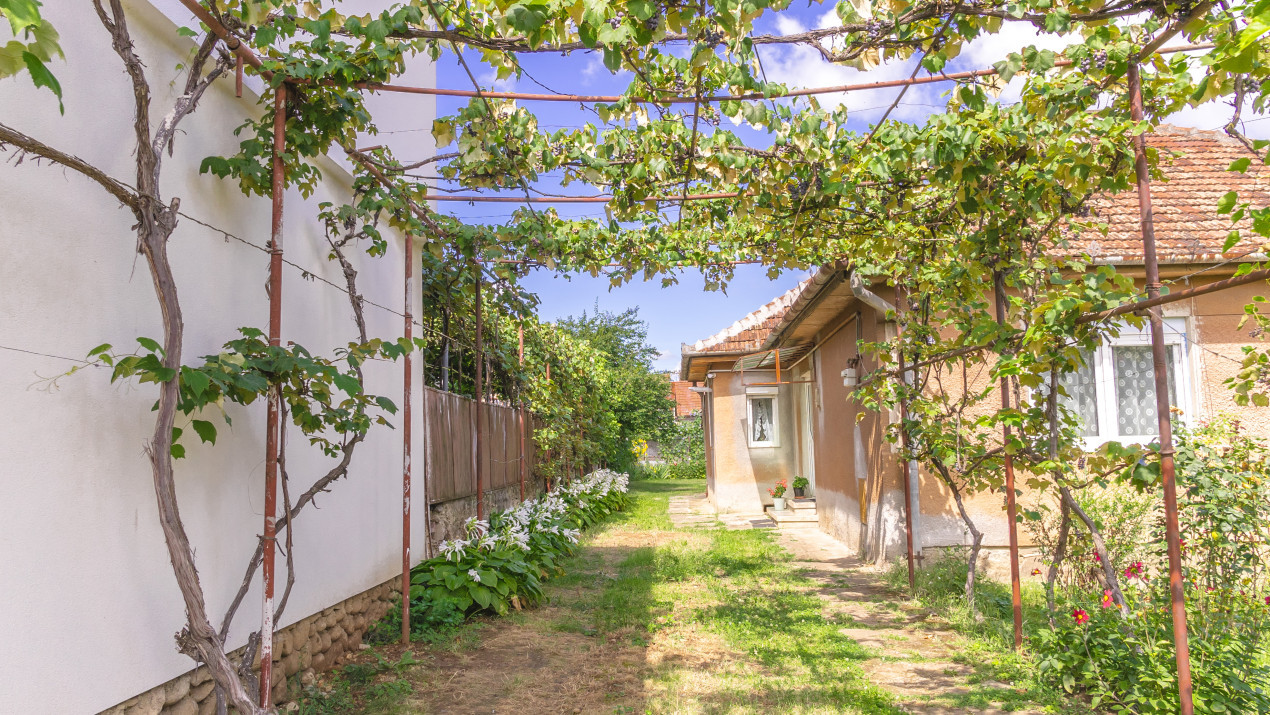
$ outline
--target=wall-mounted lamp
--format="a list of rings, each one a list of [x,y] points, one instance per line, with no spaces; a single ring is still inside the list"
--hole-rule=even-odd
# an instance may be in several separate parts
[[[858,385],[858,373],[859,357],[848,359],[846,368],[841,373],[844,387],[853,388]]]

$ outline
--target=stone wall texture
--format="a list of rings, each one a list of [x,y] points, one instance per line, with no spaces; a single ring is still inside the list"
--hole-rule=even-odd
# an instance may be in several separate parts
[[[368,628],[386,615],[400,593],[400,578],[395,578],[275,632],[272,699],[275,704],[282,704],[294,698],[303,686],[314,683],[318,673],[330,670],[340,663],[345,654],[358,651]],[[216,712],[216,698],[214,684],[206,667],[200,667],[104,711],[101,715],[209,715]],[[231,654],[231,659],[242,656],[242,649]],[[258,658],[252,669],[259,672]]]
[[[469,518],[476,515],[476,499],[474,495],[431,505],[431,536],[433,550],[443,541],[464,537],[464,522]],[[486,511],[502,511],[515,507],[520,501],[520,488],[519,484],[486,492]],[[525,487],[525,500],[533,499],[544,492],[544,480],[536,476],[527,481]]]

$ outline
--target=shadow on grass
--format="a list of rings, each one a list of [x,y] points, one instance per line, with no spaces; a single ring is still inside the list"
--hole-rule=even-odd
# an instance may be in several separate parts
[[[1065,696],[1041,680],[1034,663],[1027,651],[1015,652],[1013,648],[1013,610],[1010,584],[984,578],[977,579],[975,595],[977,616],[971,612],[965,601],[964,586],[967,570],[964,562],[956,558],[944,558],[929,563],[918,572],[916,596],[923,607],[945,619],[953,631],[966,637],[966,648],[953,659],[975,670],[970,682],[994,681],[1014,686],[1000,689],[977,687],[969,694],[952,697],[949,701],[961,707],[975,708],[991,694],[1007,707],[1042,704],[1062,712],[1085,712],[1084,704],[1070,702]],[[1025,578],[1022,591],[1024,641],[1048,623],[1043,588]],[[888,582],[898,590],[906,585],[906,572],[898,564],[888,575]]]
[[[839,632],[843,624],[825,618],[819,598],[807,588],[814,584],[789,564],[790,556],[761,531],[694,530],[693,537],[631,550],[595,602],[594,624],[600,632],[634,631],[647,633],[651,640],[664,630],[667,636],[658,642],[658,663],[649,675],[654,692],[666,692],[668,699],[705,712],[801,712],[899,713],[890,694],[870,684],[859,664],[873,656],[869,650]],[[693,650],[691,632],[701,630],[720,640],[727,652],[705,657]],[[650,712],[661,712],[655,697],[647,704]]]

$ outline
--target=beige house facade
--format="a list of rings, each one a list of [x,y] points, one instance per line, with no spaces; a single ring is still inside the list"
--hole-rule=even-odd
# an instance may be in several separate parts
[[[681,378],[693,382],[703,398],[710,500],[720,513],[758,513],[773,502],[768,490],[778,481],[803,476],[810,481],[818,528],[850,546],[862,559],[881,562],[905,554],[904,478],[913,488],[914,554],[927,557],[971,542],[950,492],[937,474],[902,463],[885,434],[898,415],[870,410],[856,400],[842,373],[852,366],[860,376],[877,366],[858,347],[895,334],[886,312],[895,299],[892,287],[866,284],[854,276],[847,261],[824,266],[793,289],[714,335],[682,347]],[[1171,181],[1154,184],[1162,280],[1175,291],[1228,278],[1241,260],[1261,260],[1256,248],[1242,247],[1243,254],[1221,253],[1231,222],[1215,213],[1216,200],[1229,189],[1260,192],[1261,174],[1230,175],[1225,169],[1243,148],[1215,133],[1164,128],[1149,141],[1175,158],[1161,166]],[[1164,309],[1171,377],[1170,402],[1180,410],[1177,420],[1187,425],[1222,414],[1236,414],[1250,430],[1270,438],[1270,409],[1237,406],[1224,382],[1238,372],[1245,346],[1259,343],[1250,326],[1239,327],[1246,305],[1267,292],[1262,282],[1170,303]],[[1118,337],[1105,341],[1066,387],[1085,425],[1089,448],[1108,441],[1149,442],[1156,433],[1149,335],[1126,325]],[[1100,199],[1097,209],[1111,230],[1081,246],[1094,260],[1113,264],[1143,285],[1135,196]],[[993,493],[969,495],[967,509],[981,532],[991,570],[1003,563],[1008,541],[1003,495]]]

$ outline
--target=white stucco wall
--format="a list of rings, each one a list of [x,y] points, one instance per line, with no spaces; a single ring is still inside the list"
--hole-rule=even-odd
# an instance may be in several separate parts
[[[80,358],[101,342],[131,351],[136,336],[161,337],[157,303],[146,266],[134,249],[133,217],[94,184],[71,171],[27,161],[16,167],[8,153],[0,170],[0,347],[0,457],[0,713],[95,713],[188,670],[194,664],[174,649],[173,637],[185,619],[158,522],[150,470],[143,450],[153,426],[154,385],[110,384],[107,370],[90,368],[50,384],[39,382],[75,365],[58,357]],[[354,456],[350,475],[296,520],[296,586],[281,627],[391,578],[400,569],[401,431],[377,428]],[[134,181],[131,88],[88,2],[45,2],[43,11],[61,33],[67,61],[52,65],[65,90],[65,117],[50,93],[33,89],[27,77],[0,81],[0,121],[88,160],[124,181]],[[177,462],[178,494],[212,617],[217,624],[238,585],[262,527],[265,406],[260,402],[248,409],[229,407],[233,422],[213,448],[186,437],[189,458]],[[185,318],[185,363],[214,352],[242,326],[267,326],[267,254],[183,218],[169,244]],[[233,183],[198,174],[198,164],[207,155],[232,153],[238,143],[230,131],[259,110],[253,96],[234,99],[232,78],[212,88],[196,113],[183,122],[173,157],[164,159],[164,198],[181,197],[181,210],[260,247],[270,235],[270,200],[243,197]],[[285,270],[284,337],[323,355],[356,338],[347,295],[288,266]],[[332,161],[322,167],[326,178],[312,198],[287,193],[285,255],[305,270],[343,285],[314,218],[320,201],[344,201],[349,177]],[[144,1],[125,2],[137,48],[149,71],[157,116],[165,112],[185,79],[175,68],[193,45],[175,34],[175,25]],[[356,256],[360,286],[371,302],[399,308],[403,300],[401,239],[393,236],[387,257]],[[292,430],[287,464],[297,495],[333,464]],[[400,362],[367,365],[368,390],[402,402]],[[369,304],[366,314],[371,337],[395,338],[402,333],[402,318]],[[256,588],[241,609],[228,645],[238,648],[261,615]],[[403,124],[430,127],[434,105],[423,99],[400,107]],[[424,553],[422,489],[415,489],[414,556]],[[431,151],[427,132],[411,133],[412,151]],[[412,68],[412,83],[433,83],[431,66]],[[422,430],[415,425],[416,476],[421,472]]]

